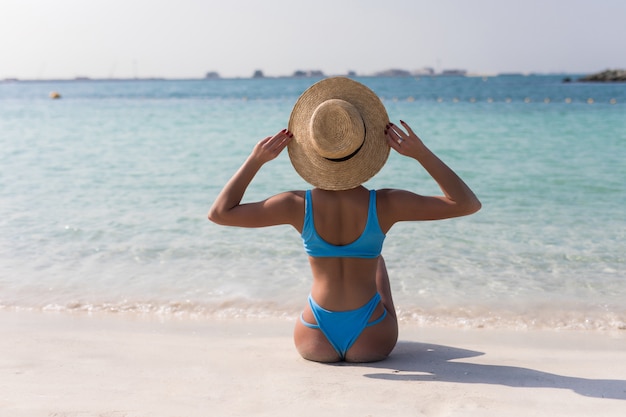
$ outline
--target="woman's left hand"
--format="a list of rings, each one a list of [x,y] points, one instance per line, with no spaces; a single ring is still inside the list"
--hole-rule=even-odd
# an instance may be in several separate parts
[[[402,126],[406,129],[406,133],[398,126],[390,122],[386,127],[385,132],[388,144],[400,154],[418,159],[421,154],[423,153],[426,148],[422,141],[413,131],[409,125],[401,120]]]

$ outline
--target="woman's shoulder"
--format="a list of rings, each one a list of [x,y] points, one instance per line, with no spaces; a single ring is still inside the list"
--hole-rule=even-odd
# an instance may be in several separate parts
[[[269,198],[276,199],[277,199],[289,201],[296,201],[304,199],[306,194],[306,190],[292,190],[288,191],[285,191],[277,194]]]
[[[376,190],[376,201],[379,220],[381,227],[385,233],[390,229],[392,225],[399,221],[407,220],[411,220],[414,214],[423,203],[424,197],[410,191],[402,189],[394,189],[389,188]]]
[[[289,205],[300,205],[304,204],[306,194],[306,190],[293,190],[289,191],[286,191],[275,195],[269,198],[274,202]]]
[[[290,190],[292,191],[287,191],[286,194],[289,194],[290,197],[296,199],[301,199],[305,198],[306,192],[308,191],[304,190]]]
[[[410,191],[402,189],[386,188],[381,189],[377,189],[375,190],[377,198],[382,199],[392,199],[403,198],[407,196],[412,196],[417,195]]]

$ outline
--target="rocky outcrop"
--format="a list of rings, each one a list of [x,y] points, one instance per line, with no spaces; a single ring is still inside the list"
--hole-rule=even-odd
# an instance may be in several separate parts
[[[586,82],[626,82],[626,70],[607,70],[602,72],[594,74],[589,75],[579,79],[579,81]]]

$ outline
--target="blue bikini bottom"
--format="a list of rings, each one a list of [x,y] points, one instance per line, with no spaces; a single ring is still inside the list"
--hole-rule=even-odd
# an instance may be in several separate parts
[[[337,352],[342,360],[345,359],[346,353],[358,338],[364,329],[379,323],[386,317],[387,313],[386,308],[380,317],[373,321],[369,321],[378,304],[381,300],[380,294],[376,293],[368,303],[358,309],[338,312],[326,310],[317,304],[309,294],[308,300],[310,307],[316,320],[317,324],[313,324],[306,322],[301,314],[300,320],[307,327],[315,329],[320,329],[333,347]]]

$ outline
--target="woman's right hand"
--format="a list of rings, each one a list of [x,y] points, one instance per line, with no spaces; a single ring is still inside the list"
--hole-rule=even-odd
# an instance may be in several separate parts
[[[270,136],[263,139],[256,144],[252,152],[251,157],[253,158],[261,164],[264,164],[276,158],[289,143],[293,139],[293,134],[286,129],[284,129],[272,136]]]

